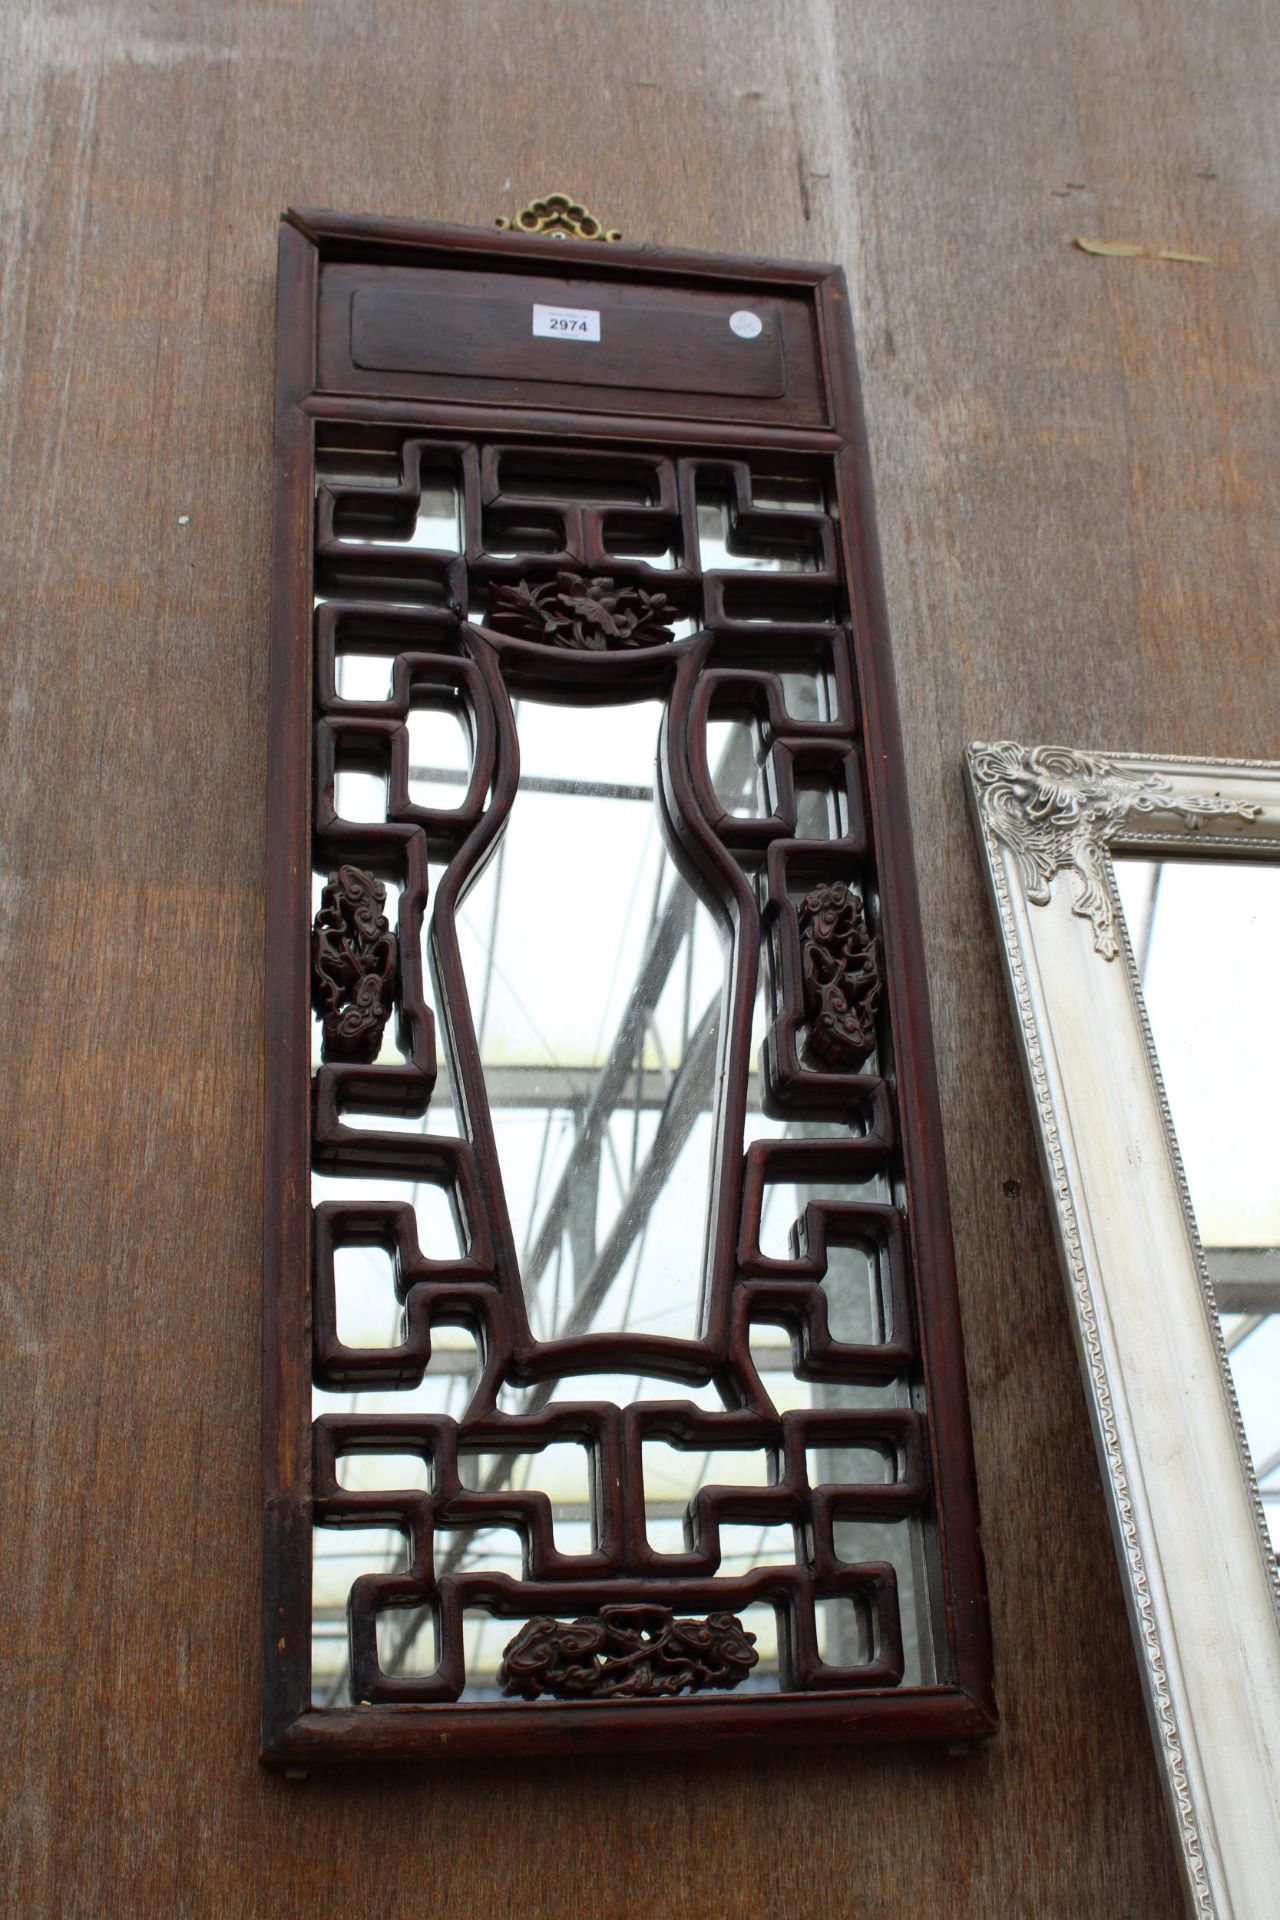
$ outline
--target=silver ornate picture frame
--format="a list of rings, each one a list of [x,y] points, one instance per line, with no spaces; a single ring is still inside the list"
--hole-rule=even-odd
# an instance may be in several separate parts
[[[969,746],[965,766],[977,835],[996,916],[1118,1560],[1190,1913],[1222,1920],[1266,1920],[1280,1911],[1280,1597],[1256,1479],[1249,1461],[1208,1270],[1196,1228],[1112,860],[1119,854],[1280,861],[1280,765],[1096,754],[1004,742]]]

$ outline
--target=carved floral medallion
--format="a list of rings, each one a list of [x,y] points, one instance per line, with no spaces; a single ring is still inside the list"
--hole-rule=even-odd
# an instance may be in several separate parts
[[[630,584],[617,585],[611,576],[588,577],[562,570],[551,581],[535,587],[523,580],[514,585],[495,582],[487,625],[498,633],[559,647],[595,651],[616,651],[666,643],[674,639],[670,624],[678,610],[661,594]]]
[[[731,1612],[715,1612],[702,1619],[677,1619],[671,1609],[650,1605],[603,1606],[598,1616],[564,1622],[548,1616],[531,1618],[507,1646],[498,1677],[503,1693],[533,1699],[544,1693],[563,1699],[655,1698],[737,1686],[758,1662],[754,1637]]]
[[[312,950],[315,993],[322,1016],[324,1052],[331,1059],[372,1060],[377,1054],[394,999],[395,941],[383,912],[386,898],[385,887],[371,874],[354,865],[343,865],[329,875],[314,922]]]
[[[839,1072],[859,1067],[876,1046],[875,1017],[882,993],[877,941],[868,929],[861,894],[844,884],[817,887],[804,897],[799,909],[805,1013],[809,1028],[805,1051],[807,1062]]]

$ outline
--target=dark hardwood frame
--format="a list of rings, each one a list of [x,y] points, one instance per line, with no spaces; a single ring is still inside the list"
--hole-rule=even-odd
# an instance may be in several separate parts
[[[622,1747],[986,1735],[996,1725],[985,1586],[907,801],[847,297],[839,269],[614,246],[607,249],[394,220],[289,213],[280,233],[267,920],[265,1314],[264,1757],[289,1767],[327,1760],[600,1751]],[[578,449],[660,451],[715,471],[748,516],[750,453],[829,462],[839,508],[818,533],[822,560],[806,583],[848,598],[835,644],[839,715],[828,726],[789,722],[772,673],[708,666],[707,635],[622,655],[562,653],[490,633],[483,648],[430,654],[430,674],[454,674],[482,716],[476,750],[494,791],[429,824],[475,860],[500,829],[516,787],[499,680],[575,688],[584,700],[616,678],[673,692],[663,805],[693,866],[714,871],[744,976],[761,935],[745,868],[767,873],[784,1003],[771,1045],[780,1099],[806,1074],[796,1054],[798,945],[786,871],[830,866],[788,835],[786,783],[796,765],[848,775],[848,852],[873,851],[889,1045],[885,1074],[827,1073],[818,1092],[825,1107],[864,1110],[865,1134],[820,1149],[842,1173],[893,1151],[897,1206],[812,1208],[797,1259],[771,1262],[753,1241],[763,1179],[813,1143],[767,1142],[730,1168],[714,1234],[711,1310],[703,1341],[645,1340],[666,1377],[699,1381],[756,1309],[785,1319],[816,1378],[834,1347],[805,1279],[821,1272],[825,1235],[860,1230],[881,1239],[896,1305],[885,1347],[837,1350],[863,1379],[911,1364],[920,1406],[897,1415],[821,1410],[773,1418],[780,1474],[767,1490],[703,1490],[696,1550],[654,1571],[624,1500],[616,1516],[635,1574],[609,1577],[618,1541],[607,1523],[596,1574],[565,1581],[537,1495],[471,1493],[456,1481],[449,1435],[439,1431],[436,1492],[465,1517],[515,1514],[531,1545],[520,1601],[558,1609],[642,1599],[687,1607],[736,1605],[785,1585],[785,1569],[714,1584],[716,1517],[792,1515],[803,1494],[816,1521],[812,1578],[831,1593],[859,1584],[881,1614],[880,1665],[847,1673],[818,1668],[812,1647],[795,1648],[794,1670],[813,1691],[672,1701],[443,1705],[376,1672],[370,1605],[395,1598],[393,1577],[352,1607],[354,1666],[376,1705],[322,1710],[309,1705],[309,1540],[312,1513],[413,1527],[416,1582],[432,1524],[423,1496],[346,1494],[332,1474],[343,1421],[311,1422],[312,1283],[335,1225],[395,1252],[408,1293],[410,1371],[429,1348],[431,1319],[512,1317],[510,1352],[522,1381],[607,1367],[637,1340],[599,1333],[539,1345],[520,1324],[518,1276],[501,1298],[475,1283],[505,1259],[500,1212],[467,1154],[440,1149],[439,1178],[461,1182],[473,1237],[464,1260],[434,1273],[395,1204],[310,1208],[313,1143],[319,1164],[358,1166],[365,1148],[386,1160],[388,1141],[343,1125],[342,1104],[352,1093],[402,1112],[430,1094],[435,1046],[420,982],[421,822],[403,787],[403,729],[383,704],[364,714],[320,680],[313,756],[312,554],[341,563],[332,499],[322,489],[313,519],[314,434],[317,421],[353,420],[405,432],[403,499],[415,488],[416,435],[466,461],[478,436],[498,434],[524,450],[571,435]],[[557,272],[622,286],[806,303],[820,398],[789,424],[781,402],[704,393],[694,417],[629,395],[574,403],[414,394],[393,373],[378,391],[322,390],[317,367],[321,270],[452,265],[535,277]],[[401,905],[400,999],[410,1058],[403,1070],[326,1063],[311,1090],[309,941],[313,795],[322,846],[377,870],[393,841],[408,860]],[[869,1502],[840,1492],[839,1512],[927,1510],[931,1612],[940,1683],[903,1689],[895,1615],[882,1603],[893,1569],[841,1567],[830,1550],[831,1491],[804,1485],[805,1427],[902,1446],[907,1470]],[[717,817],[698,722],[720,700],[762,713],[783,763],[778,818],[740,823]],[[328,797],[336,738],[386,758],[392,774],[388,824],[359,830],[336,822]],[[759,1424],[772,1413],[765,1396],[738,1415],[700,1415],[686,1403],[646,1403],[623,1414],[622,1454],[649,1435],[690,1443],[710,1420]],[[502,1419],[535,1447],[553,1438],[592,1437],[612,1474],[626,1474],[612,1426],[589,1404]],[[315,1364],[388,1383],[386,1356],[341,1351],[323,1287],[316,1293]],[[722,645],[747,643],[724,578],[706,583]],[[582,507],[573,546],[604,564],[599,510]],[[448,1002],[462,982],[445,915],[445,951],[435,953]],[[745,1049],[751,1007],[737,994],[731,1048]],[[472,1127],[488,1125],[482,1084],[467,1090]],[[406,698],[416,656],[399,656],[397,694]],[[688,507],[664,492],[652,512],[678,515]],[[685,584],[678,569],[652,581],[677,596]],[[384,1416],[385,1444],[406,1445],[404,1430]],[[443,1670],[458,1658],[447,1618]],[[436,622],[443,636],[457,626],[446,605]],[[456,859],[441,887],[458,890]]]

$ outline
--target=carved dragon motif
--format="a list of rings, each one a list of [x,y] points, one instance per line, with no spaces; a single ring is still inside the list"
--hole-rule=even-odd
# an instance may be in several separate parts
[[[858,1067],[876,1046],[875,1017],[882,991],[878,943],[867,927],[861,894],[844,884],[817,887],[805,896],[799,907],[805,1016],[810,1025],[805,1051],[807,1062],[837,1071]]]
[[[1017,857],[1028,900],[1040,906],[1049,903],[1054,875],[1065,870],[1072,874],[1077,888],[1071,911],[1092,924],[1095,951],[1109,961],[1119,953],[1115,908],[1105,877],[1103,853],[1130,814],[1167,812],[1180,816],[1193,831],[1212,815],[1256,819],[1262,810],[1249,802],[1227,802],[1218,794],[1169,799],[1173,783],[1157,773],[1125,773],[1107,758],[1054,746],[1024,748],[1013,742],[976,743],[969,758],[986,830]]]
[[[328,877],[314,921],[312,949],[314,987],[322,1016],[325,1057],[352,1060],[373,1060],[394,1001],[395,941],[384,915],[385,887],[369,873],[355,865],[343,865]]]
[[[670,1609],[649,1605],[602,1606],[599,1615],[564,1623],[546,1615],[530,1619],[506,1647],[498,1678],[502,1692],[532,1700],[544,1693],[563,1699],[668,1697],[710,1688],[731,1689],[758,1663],[754,1637],[731,1612],[715,1612],[703,1619],[677,1619]]]
[[[678,611],[661,593],[651,593],[633,584],[617,585],[611,577],[590,578],[562,570],[552,581],[536,587],[523,580],[514,585],[495,583],[487,623],[495,632],[560,647],[596,651],[616,651],[669,642],[674,638],[669,624]]]

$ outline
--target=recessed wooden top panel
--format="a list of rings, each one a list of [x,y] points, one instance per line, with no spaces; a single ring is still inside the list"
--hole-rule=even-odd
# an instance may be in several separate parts
[[[516,271],[384,266],[339,262],[325,266],[320,280],[319,381],[329,391],[402,393],[406,396],[672,415],[681,418],[746,419],[820,425],[828,419],[811,297],[807,290],[711,288],[626,282],[586,273],[535,275]]]

